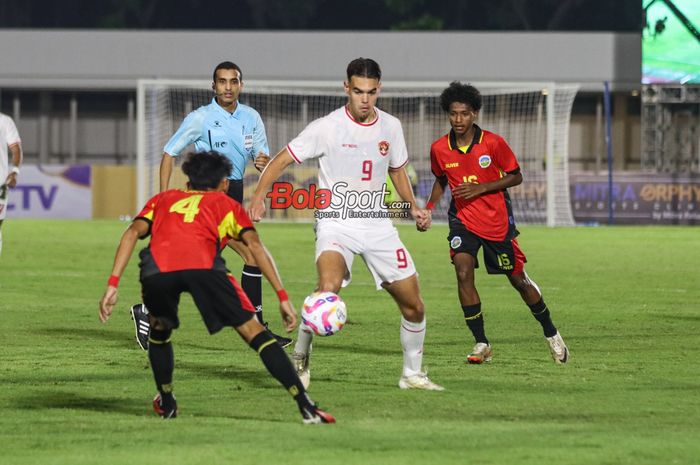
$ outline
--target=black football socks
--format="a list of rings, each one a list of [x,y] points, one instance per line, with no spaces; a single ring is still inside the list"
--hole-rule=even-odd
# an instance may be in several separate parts
[[[542,297],[538,302],[532,305],[528,305],[531,311],[533,316],[542,326],[545,337],[551,337],[557,334],[557,330],[552,321],[549,310],[544,302]]]
[[[241,286],[244,291],[250,300],[256,311],[257,318],[260,323],[264,324],[262,309],[262,272],[258,266],[244,265],[241,278]]]
[[[174,407],[174,400],[172,392],[172,380],[174,368],[174,354],[172,344],[170,340],[171,331],[160,331],[151,329],[149,340],[149,345],[148,354],[157,389],[161,395],[161,401],[163,409],[167,411]]]
[[[305,407],[313,409],[313,404],[306,394],[305,390],[298,376],[287,355],[271,333],[265,330],[253,338],[249,345],[254,350],[258,353],[268,371],[290,393],[297,403],[300,409]]]
[[[483,315],[481,311],[481,303],[476,303],[478,304],[462,306],[466,324],[472,333],[477,343],[483,343],[490,344],[485,334]]]

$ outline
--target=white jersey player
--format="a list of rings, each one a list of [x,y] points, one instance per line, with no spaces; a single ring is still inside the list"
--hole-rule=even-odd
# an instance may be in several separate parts
[[[10,117],[4,114],[0,113],[0,253],[2,250],[2,225],[6,216],[8,192],[9,188],[15,187],[19,173],[19,169],[22,159],[21,142],[20,137],[14,122]],[[12,166],[10,167],[8,163],[8,148],[12,159]]]
[[[311,123],[293,140],[287,145],[287,150],[296,163],[300,163],[313,158],[319,158],[318,188],[333,190],[333,202],[318,215],[320,223],[331,222],[342,223],[349,226],[364,228],[391,225],[383,201],[387,192],[385,185],[388,170],[399,171],[408,163],[408,154],[400,121],[391,115],[374,107],[371,123],[361,123],[354,118],[349,107],[345,106]]]
[[[386,190],[387,171],[399,195],[411,204],[410,213],[420,226],[429,221],[428,212],[417,207],[410,183],[404,167],[408,160],[406,145],[399,120],[375,107],[380,88],[381,70],[373,59],[359,58],[349,63],[344,89],[348,97],[347,105],[310,124],[273,159],[264,171],[251,200],[249,215],[256,222],[265,214],[264,196],[288,165],[315,158],[319,159],[319,189],[329,189],[332,193],[330,204],[317,211],[316,238],[317,291],[337,292],[349,283],[354,255],[361,255],[374,277],[378,289],[385,288],[397,303],[401,314],[400,338],[404,353],[403,370],[398,386],[403,389],[443,390],[441,386],[432,382],[422,370],[422,360],[425,325],[424,307],[413,262],[386,213],[383,201]],[[310,381],[309,360],[312,336],[300,328],[293,358],[301,379],[307,386]]]

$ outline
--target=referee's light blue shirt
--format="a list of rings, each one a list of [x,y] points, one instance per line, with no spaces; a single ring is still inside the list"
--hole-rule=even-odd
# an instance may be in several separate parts
[[[213,99],[210,104],[200,107],[192,112],[185,118],[177,131],[170,139],[164,148],[164,152],[174,157],[179,156],[188,145],[194,144],[196,151],[204,151],[215,150],[230,159],[233,165],[233,172],[230,179],[242,179],[248,159],[253,160],[260,151],[269,155],[269,149],[263,122],[258,112],[251,107],[238,103],[235,111],[231,113],[225,110]]]

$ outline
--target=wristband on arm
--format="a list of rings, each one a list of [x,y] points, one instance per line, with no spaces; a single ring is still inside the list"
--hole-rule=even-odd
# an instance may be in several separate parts
[[[279,301],[282,302],[289,299],[288,295],[285,289],[281,289],[277,291],[276,290]]]
[[[115,275],[111,275],[108,280],[108,285],[116,288],[119,285],[120,277]]]
[[[429,210],[433,210],[435,205],[434,204],[433,202],[428,201],[425,208]]]

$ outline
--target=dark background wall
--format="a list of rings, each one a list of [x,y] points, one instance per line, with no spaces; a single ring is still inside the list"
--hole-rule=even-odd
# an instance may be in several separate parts
[[[174,1],[152,0],[79,0],[57,1],[35,0],[3,0],[0,4],[0,28],[112,28],[157,29],[218,29],[227,30],[250,29],[281,30],[457,30],[603,31],[638,32],[642,24],[642,8],[640,0],[355,0],[233,0],[214,2],[207,0],[186,0]]]

